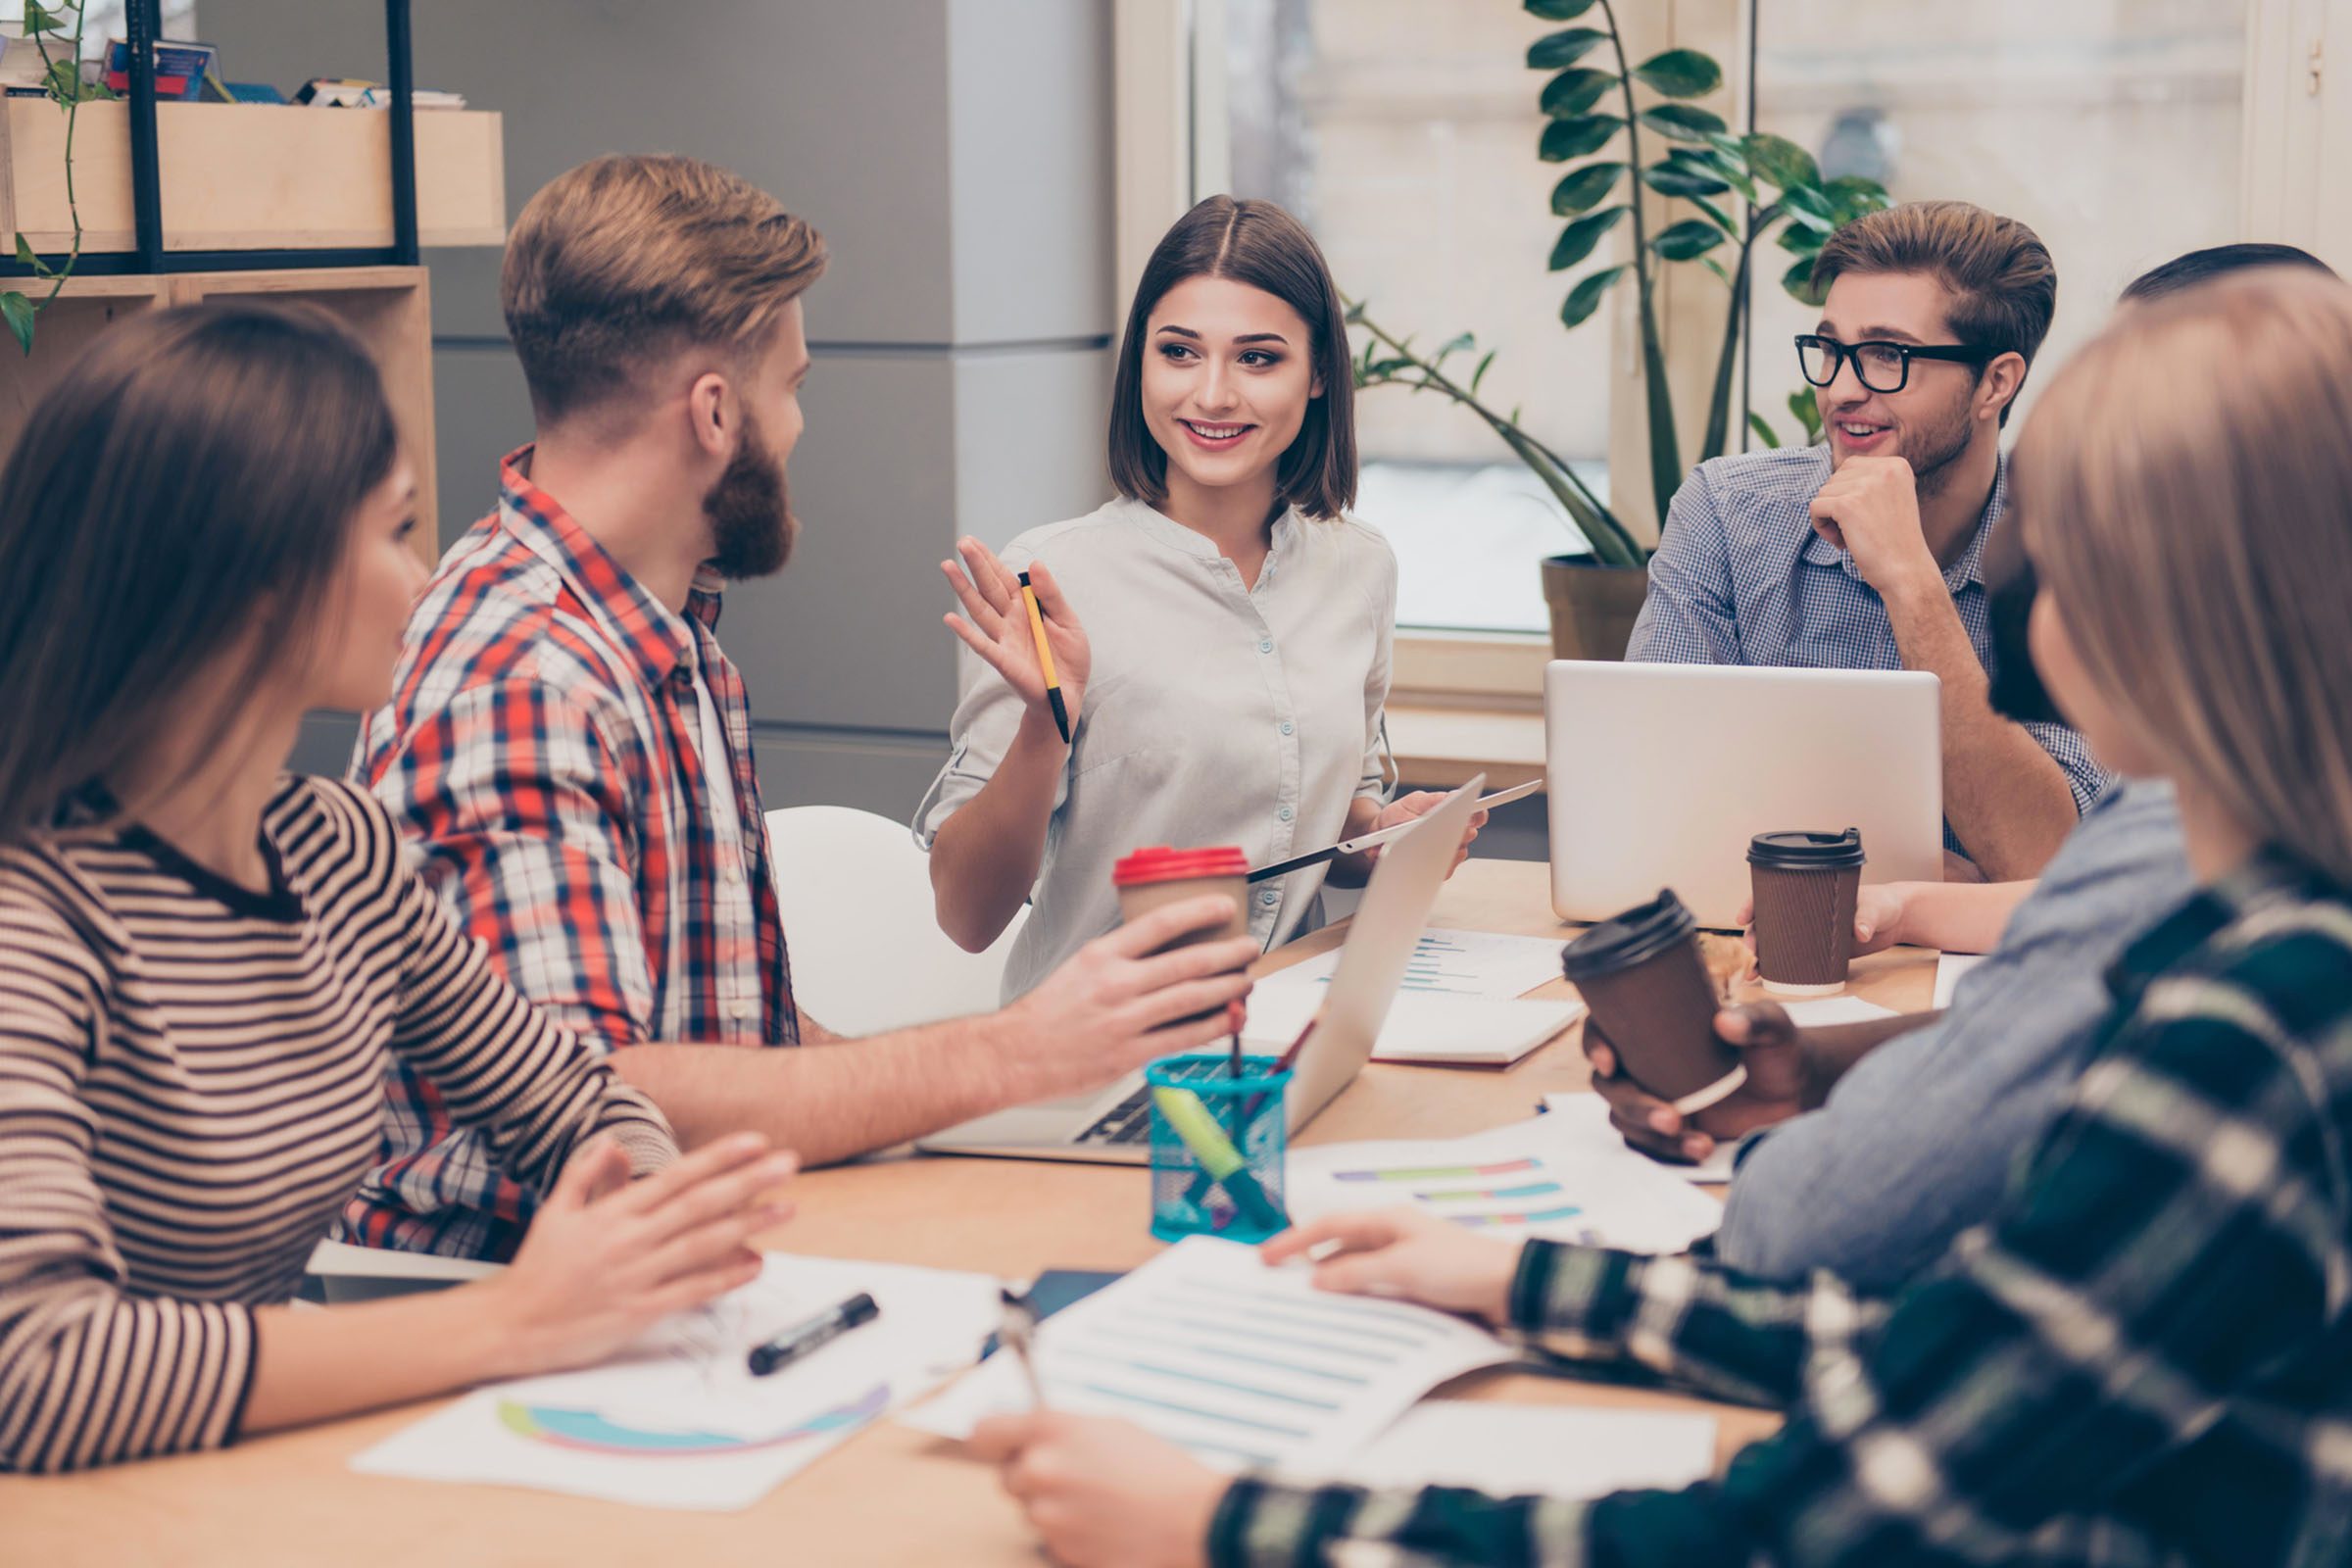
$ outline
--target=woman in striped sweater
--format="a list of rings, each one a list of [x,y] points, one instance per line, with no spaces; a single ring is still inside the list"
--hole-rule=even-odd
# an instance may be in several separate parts
[[[370,710],[385,700],[404,619],[422,571],[409,544],[415,490],[374,368],[359,345],[321,315],[239,307],[169,311],[109,330],[43,398],[0,475],[0,683],[13,710],[0,728],[0,1470],[52,1471],[220,1445],[241,1436],[603,1357],[658,1319],[748,1282],[760,1268],[748,1239],[786,1216],[777,1192],[794,1163],[750,1135],[681,1156],[658,1111],[506,987],[402,861],[391,821],[364,791],[281,772],[307,709]],[[419,1067],[519,1178],[553,1190],[513,1267],[496,1279],[433,1295],[312,1312],[288,1307],[308,1254],[378,1154],[382,1076],[395,1054]]]

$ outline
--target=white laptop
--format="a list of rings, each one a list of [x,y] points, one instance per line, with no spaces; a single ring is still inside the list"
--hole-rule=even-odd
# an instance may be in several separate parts
[[[1294,1133],[1337,1096],[1366,1064],[1429,918],[1485,780],[1476,776],[1383,851],[1354,916],[1324,1003],[1322,1020],[1298,1056],[1286,1092],[1286,1125]],[[1140,1070],[1094,1094],[1008,1109],[959,1125],[916,1142],[924,1152],[1137,1164],[1150,1160],[1148,1097]],[[1261,1033],[1262,1023],[1245,1031],[1246,1050],[1279,1055],[1297,1035],[1286,1016],[1283,1034]]]
[[[1942,880],[1942,823],[1938,680],[1933,673],[1554,661],[1544,681],[1552,898],[1555,911],[1566,921],[1599,921],[1673,888],[1704,927],[1731,929],[1750,887],[1745,854],[1752,835],[1767,831],[1859,828],[1867,858],[1863,881]]]

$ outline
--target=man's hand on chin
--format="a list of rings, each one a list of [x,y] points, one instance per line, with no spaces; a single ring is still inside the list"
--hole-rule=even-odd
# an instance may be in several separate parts
[[[1940,586],[1942,575],[1925,539],[1913,469],[1900,456],[1855,456],[1840,466],[1810,503],[1813,528],[1834,546],[1850,552],[1862,576],[1885,597],[1931,582]]]

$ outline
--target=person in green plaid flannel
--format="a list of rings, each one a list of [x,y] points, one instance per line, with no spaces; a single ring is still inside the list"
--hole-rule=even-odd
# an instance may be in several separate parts
[[[1482,1317],[1567,1361],[1634,1367],[1699,1395],[1786,1407],[1784,1429],[1740,1452],[1723,1477],[1682,1490],[1506,1499],[1453,1488],[1384,1492],[1218,1475],[1133,1426],[1049,1411],[988,1422],[973,1437],[1060,1561],[1094,1564],[2340,1564],[2352,1548],[2352,287],[2309,272],[2261,270],[2127,309],[2057,377],[2028,422],[2012,466],[2025,539],[2043,583],[2031,622],[2034,660],[2057,703],[2110,769],[2175,782],[2196,889],[2108,970],[2115,1005],[2081,1079],[1991,1217],[1895,1295],[1871,1294],[1824,1272],[1802,1286],[1765,1284],[1691,1255],[1658,1258],[1535,1241],[1515,1250],[1410,1212],[1340,1215],[1267,1244],[1273,1267],[1315,1250],[1318,1286],[1404,1298]]]

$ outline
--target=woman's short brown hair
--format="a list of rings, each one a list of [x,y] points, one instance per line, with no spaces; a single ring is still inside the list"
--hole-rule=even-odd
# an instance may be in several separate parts
[[[2028,225],[1959,200],[1905,203],[1858,218],[1837,229],[1819,252],[1810,277],[1820,295],[1842,273],[1918,273],[1935,277],[1952,298],[1947,324],[1964,345],[2018,353],[2030,368],[2053,318],[2057,284],[2054,264],[2045,246]],[[1999,417],[2004,425],[2011,408],[2005,404]]]
[[[1173,225],[1148,259],[1131,307],[1115,372],[1108,430],[1108,467],[1113,486],[1124,496],[1157,506],[1165,501],[1166,455],[1146,424],[1141,399],[1142,363],[1151,312],[1171,289],[1196,275],[1229,278],[1272,294],[1296,311],[1310,330],[1309,362],[1323,389],[1311,402],[1299,432],[1276,465],[1277,496],[1319,521],[1336,518],[1353,503],[1358,480],[1352,416],[1352,378],[1344,309],[1322,254],[1305,227],[1275,203],[1218,195],[1200,202]]]
[[[724,169],[687,156],[653,155],[602,157],[561,174],[533,196],[514,224],[502,268],[502,307],[539,421],[546,424],[606,403],[658,361],[696,345],[751,351],[766,341],[785,306],[820,276],[828,257],[818,232],[759,188]]]

